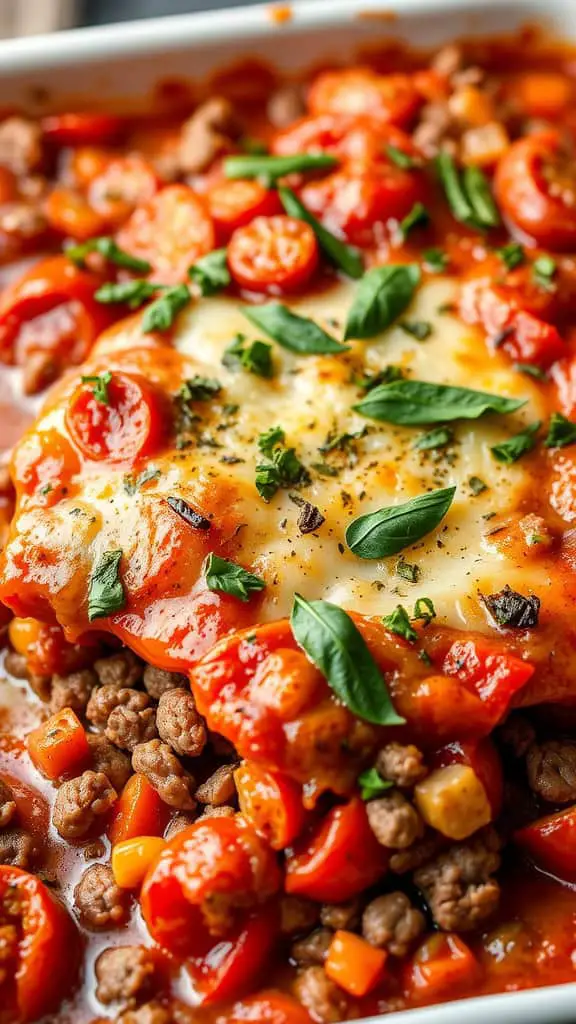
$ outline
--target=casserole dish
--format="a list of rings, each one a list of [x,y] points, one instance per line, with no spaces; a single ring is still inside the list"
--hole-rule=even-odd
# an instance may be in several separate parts
[[[40,116],[69,107],[71,93],[75,107],[90,108],[113,105],[120,94],[128,107],[141,111],[143,97],[152,97],[159,75],[175,80],[192,78],[202,99],[204,84],[223,68],[249,57],[270,63],[289,75],[297,75],[318,63],[343,64],[364,47],[371,47],[380,35],[403,39],[412,46],[431,48],[459,36],[514,31],[527,21],[545,18],[553,33],[565,37],[576,31],[565,4],[548,4],[544,13],[537,1],[504,5],[493,2],[471,6],[449,0],[432,10],[428,4],[407,0],[383,13],[376,4],[322,3],[300,4],[291,9],[259,7],[62,34],[56,37],[5,43],[1,56],[2,103]],[[412,1020],[416,1024],[454,1021],[464,1010],[474,1022],[491,1013],[500,1021],[567,1021],[573,1018],[574,987],[566,984],[543,991],[487,997],[434,1008],[409,1010],[410,1015],[389,1013],[369,1020]],[[34,600],[42,601],[20,565],[17,537],[12,539],[2,596],[24,622],[34,613]],[[95,381],[97,387],[106,388],[107,361],[116,358],[115,350],[103,348],[82,386]],[[58,608],[58,621],[68,625],[73,639],[73,621],[83,597],[73,589]],[[173,661],[164,650],[152,661],[157,669],[185,671],[186,662],[181,650]],[[42,415],[39,434],[46,434],[61,413],[62,391]],[[473,616],[454,587],[454,619],[472,628]],[[66,543],[87,546],[92,541],[79,516]],[[122,622],[115,631],[119,637],[127,638],[139,654],[145,654],[144,641],[139,647],[129,622]],[[145,361],[128,371],[144,379],[143,394],[149,383]],[[347,603],[346,582],[330,596]],[[436,601],[451,583],[443,578],[439,591],[428,591]],[[84,433],[78,447],[100,444],[100,436],[87,440]],[[135,537],[142,525],[136,516],[130,522]],[[23,563],[33,565],[33,551],[27,550]],[[496,558],[483,571],[496,573]],[[208,716],[212,693],[204,696]],[[41,481],[48,489],[41,498],[48,498],[52,484]],[[509,485],[506,477],[498,478],[503,489]],[[50,497],[42,506],[42,514],[51,505]],[[368,583],[361,597],[368,603]],[[104,405],[109,404],[110,395],[104,390]],[[147,440],[156,429],[153,423],[148,430]],[[197,675],[198,693],[202,690],[201,676]],[[480,374],[483,367],[474,366],[474,372]],[[270,411],[262,399],[262,410]],[[284,574],[290,579],[288,563]]]

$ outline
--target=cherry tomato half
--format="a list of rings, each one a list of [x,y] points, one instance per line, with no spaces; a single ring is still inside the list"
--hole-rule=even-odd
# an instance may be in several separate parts
[[[209,1004],[235,998],[251,988],[268,959],[278,933],[278,920],[277,907],[267,906],[250,916],[233,938],[223,940],[214,945],[204,957],[191,959],[186,966],[200,995],[200,1003]]]
[[[187,280],[188,267],[216,246],[214,227],[204,199],[186,185],[175,184],[164,188],[146,205],[138,207],[118,235],[118,244],[134,256],[148,261],[152,266],[151,278],[159,283],[172,284]]]
[[[228,246],[228,262],[231,273],[237,283],[248,289],[259,292],[284,292],[297,290],[309,281],[317,267],[319,258],[318,245],[312,228],[304,222],[288,216],[279,215],[271,217],[258,217],[250,223],[234,232]]]
[[[322,72],[313,82],[308,94],[308,106],[312,114],[317,115],[328,113],[370,115],[399,126],[404,126],[410,123],[417,111],[421,101],[412,79],[408,75],[400,74],[381,75],[368,68],[351,68],[344,70]]]
[[[576,881],[576,807],[571,807],[557,813],[541,818],[515,833],[515,840],[529,855],[539,867],[565,881],[572,882]]]
[[[114,373],[104,387],[104,393],[98,396],[98,382],[103,376],[95,375],[94,380],[82,382],[73,394],[66,412],[66,424],[72,438],[83,454],[91,460],[134,461],[137,457],[151,453],[156,448],[164,429],[160,396],[144,378],[136,374]]]
[[[34,1021],[55,1010],[59,1002],[68,991],[75,976],[80,945],[74,924],[65,910],[39,879],[20,869],[6,865],[0,865],[0,931],[4,932],[8,950],[3,948],[4,955],[9,954],[0,978],[0,1018],[17,1022]],[[3,1011],[8,1011],[8,1017],[3,1017]]]
[[[303,805],[301,788],[291,779],[278,773],[271,772],[252,762],[246,761],[235,771],[235,779],[240,809],[245,818],[273,849],[280,850],[285,848],[297,838],[305,823],[305,811]]]
[[[43,137],[59,146],[67,146],[72,147],[88,144],[96,145],[117,142],[124,132],[125,124],[123,119],[113,115],[101,113],[82,113],[71,112],[62,114],[47,116],[42,121]]]
[[[208,206],[219,238],[223,241],[227,241],[232,233],[238,228],[248,224],[257,216],[270,216],[282,213],[282,207],[276,191],[265,187],[256,180],[247,180],[239,179],[216,183],[207,193]]]
[[[152,165],[141,156],[135,154],[111,159],[103,171],[92,179],[88,188],[88,202],[112,229],[118,227],[132,214],[136,207],[152,198],[157,191],[160,183]]]
[[[545,132],[525,137],[513,143],[498,164],[495,179],[495,193],[501,209],[515,226],[542,246],[556,250],[572,250],[576,244],[576,179],[573,157],[564,152],[560,136],[555,132]]]
[[[350,899],[374,883],[385,874],[388,864],[388,852],[377,841],[370,827],[364,803],[358,798],[353,798],[348,803],[334,807],[311,833],[301,839],[287,856],[285,886],[287,892],[321,901],[340,902]]]

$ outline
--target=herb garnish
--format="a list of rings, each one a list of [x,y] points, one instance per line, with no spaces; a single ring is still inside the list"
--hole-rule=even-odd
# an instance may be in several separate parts
[[[557,447],[562,448],[576,443],[576,424],[568,419],[560,413],[555,412],[551,416],[546,437],[544,441],[544,445],[549,448]]]
[[[388,384],[405,379],[405,374],[403,368],[393,364],[389,364],[379,371],[366,373],[364,377],[358,378],[354,378],[353,382],[360,388],[365,391],[370,391],[382,384]]]
[[[209,553],[203,565],[202,570],[208,589],[212,591],[222,592],[232,595],[245,603],[249,601],[252,593],[258,592],[264,589],[266,585],[265,581],[260,577],[247,571],[237,564],[221,558],[213,553]]]
[[[304,535],[315,532],[322,526],[325,521],[325,517],[316,506],[296,494],[290,494],[289,497],[300,509],[297,523],[300,533]]]
[[[401,725],[405,720],[394,710],[385,681],[356,625],[347,613],[336,605],[321,600],[309,602],[297,593],[291,615],[291,628],[297,642],[317,668],[324,674],[329,685],[336,695],[352,713],[372,723],[383,725]]]
[[[95,292],[94,297],[100,304],[125,304],[131,309],[135,310],[157,294],[158,290],[163,290],[165,286],[144,280],[132,280],[116,283],[109,282],[104,284]]]
[[[391,632],[410,642],[416,641],[418,637],[416,630],[412,627],[409,616],[405,608],[401,605],[397,605],[394,611],[390,614],[382,618],[382,624]]]
[[[406,239],[413,229],[417,227],[423,227],[427,226],[430,220],[430,216],[428,211],[422,202],[416,202],[409,212],[400,222],[399,229],[403,239]]]
[[[272,458],[273,450],[279,445],[284,444],[285,436],[284,430],[279,426],[269,428],[259,435],[257,443],[260,452],[268,458]]]
[[[414,606],[413,619],[422,621],[424,626],[427,626],[436,617],[436,613],[434,605],[431,599],[426,597],[417,599]]]
[[[161,474],[160,468],[150,467],[142,471],[137,477],[125,475],[123,479],[123,484],[125,492],[129,495],[133,495],[142,487],[147,483],[160,478]]]
[[[453,439],[453,433],[451,429],[445,426],[441,426],[423,434],[417,439],[413,446],[415,450],[423,451],[440,449],[450,444]]]
[[[474,496],[477,496],[487,490],[489,486],[479,477],[474,475],[469,478],[468,484]]]
[[[428,272],[435,273],[443,273],[447,268],[449,263],[449,259],[446,253],[439,248],[433,247],[423,251],[422,256],[422,260],[425,268]]]
[[[309,171],[333,169],[338,163],[338,159],[325,153],[302,153],[286,156],[251,154],[227,157],[224,161],[223,166],[225,176],[230,179],[262,178],[271,183],[282,177],[295,173],[303,173]]]
[[[504,246],[495,249],[495,252],[502,261],[508,270],[512,270],[524,263],[526,257],[524,247],[518,243],[512,242]]]
[[[545,381],[549,379],[546,372],[539,367],[532,364],[517,362],[513,364],[513,368],[517,371],[537,380]]]
[[[481,230],[497,227],[500,223],[500,217],[492,196],[490,185],[487,178],[479,168],[470,166],[460,173],[452,156],[444,149],[436,159],[436,167],[452,212],[456,220],[469,226]]]
[[[346,541],[351,550],[359,557],[365,559],[377,559],[396,554],[434,530],[445,517],[452,503],[456,490],[454,486],[425,493],[404,503],[387,507],[359,517],[350,524],[346,531]]]
[[[376,267],[367,272],[359,283],[346,323],[344,340],[372,338],[391,325],[410,303],[421,278],[420,267],[416,264],[399,264]]]
[[[321,249],[329,260],[351,278],[360,278],[364,270],[363,260],[359,252],[353,247],[343,242],[322,225],[306,208],[289,188],[280,187],[278,191],[284,208],[288,215],[303,220],[311,226],[315,234]]]
[[[168,496],[166,500],[172,510],[184,520],[188,525],[197,530],[206,531],[210,529],[211,525],[210,520],[196,511],[183,499],[172,496]]]
[[[112,371],[106,371],[99,375],[81,375],[81,383],[93,383],[94,385],[92,392],[97,401],[105,405],[109,405],[110,401],[109,390],[109,386],[112,380]]]
[[[418,381],[404,380],[381,386],[370,391],[354,409],[362,415],[374,419],[399,425],[423,425],[460,419],[475,419],[489,412],[504,414],[514,412],[525,404],[525,400],[512,399],[471,389]]]
[[[500,462],[506,464],[512,464],[519,460],[522,456],[532,451],[536,443],[536,436],[542,424],[541,421],[536,421],[528,426],[522,431],[497,445],[491,446],[491,451],[494,457]]]
[[[363,771],[358,777],[358,781],[360,788],[360,796],[363,801],[368,801],[378,797],[391,788],[394,784],[391,780],[383,779],[376,768],[372,767]]]
[[[249,343],[244,335],[239,332],[224,352],[222,358],[222,364],[232,370],[241,369],[266,379],[270,379],[274,373],[272,357],[272,346],[268,343],[258,340]]]
[[[426,321],[400,321],[398,325],[403,332],[415,338],[416,340],[421,341],[427,340],[433,332],[433,328],[431,323]]]
[[[413,156],[407,153],[401,149],[389,143],[385,148],[385,152],[389,159],[397,166],[403,169],[411,169],[420,166],[419,161]]]
[[[142,320],[142,330],[146,333],[151,333],[155,331],[164,332],[171,328],[178,313],[190,303],[191,299],[190,291],[186,285],[180,284],[167,290],[146,308]]]
[[[186,403],[196,401],[207,401],[216,396],[221,392],[222,386],[217,379],[194,375],[193,377],[185,380],[178,393],[178,399]]]
[[[308,477],[307,471],[296,455],[294,448],[288,448],[284,446],[285,435],[281,427],[273,427],[261,434],[258,439],[258,446],[261,453],[271,462],[256,465],[256,476],[255,483],[259,494],[265,501],[269,501],[281,487],[285,487],[305,481]]]
[[[553,291],[555,286],[554,283],[554,278],[557,271],[557,264],[553,257],[549,255],[541,255],[536,259],[532,265],[532,275],[534,283],[543,290],[548,291]]]
[[[503,590],[492,595],[480,595],[490,614],[497,625],[511,628],[526,629],[532,628],[538,625],[540,602],[539,598],[533,595],[526,597],[515,591],[506,585]]]
[[[85,242],[65,250],[65,256],[78,266],[83,266],[87,255],[94,253],[98,253],[109,262],[117,266],[139,273],[148,273],[153,269],[148,261],[135,257],[120,248],[112,237],[106,236],[92,238]]]
[[[120,563],[123,553],[121,549],[116,549],[101,554],[94,564],[90,575],[88,587],[88,621],[106,617],[122,609],[126,602],[125,594],[119,570]]]
[[[402,556],[395,566],[395,574],[401,578],[411,583],[416,583],[420,580],[421,571],[418,564],[406,562]]]
[[[294,353],[302,355],[329,354],[339,354],[349,349],[329,335],[313,320],[296,315],[280,302],[271,302],[264,305],[251,307],[244,306],[242,311],[248,320],[286,349]]]
[[[195,262],[188,270],[188,277],[197,284],[203,297],[210,296],[226,287],[230,284],[231,279],[227,264],[227,252],[225,248],[212,251]]]

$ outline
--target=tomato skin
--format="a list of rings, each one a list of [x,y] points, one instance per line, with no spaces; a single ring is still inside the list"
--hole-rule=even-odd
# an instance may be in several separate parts
[[[413,157],[418,157],[418,152],[415,148],[409,135],[401,130],[378,119],[363,115],[349,116],[338,114],[324,114],[314,117],[304,117],[294,122],[287,128],[274,134],[270,150],[277,155],[291,155],[307,152],[325,152],[338,158],[346,165],[364,166],[366,170],[389,162],[386,157],[386,148],[391,145]]]
[[[101,113],[79,113],[71,112],[62,114],[47,116],[42,121],[42,131],[45,139],[59,146],[68,146],[72,147],[91,144],[97,145],[116,142],[123,134],[125,127],[124,119],[113,115]]]
[[[297,837],[303,828],[306,816],[302,801],[302,789],[288,777],[268,771],[249,761],[245,761],[234,773],[239,802],[240,810],[244,817],[274,850],[282,850],[291,844]]]
[[[118,234],[118,245],[134,256],[148,261],[152,265],[151,279],[164,284],[174,284],[186,281],[189,266],[214,248],[216,244],[214,226],[204,197],[198,195],[186,185],[177,184],[165,187],[145,205],[139,206]]]
[[[20,869],[6,865],[0,865],[0,923],[8,923],[3,901],[8,898],[12,908],[18,899],[18,916],[21,921],[23,936],[18,942],[17,967],[15,977],[17,1022],[32,1022],[54,1010],[69,988],[76,971],[80,943],[72,920],[62,905],[52,895],[39,879]],[[0,983],[2,1009],[7,1008],[9,981],[5,986]]]
[[[52,228],[63,236],[67,236],[81,242],[103,234],[107,225],[106,220],[90,205],[82,194],[70,188],[60,187],[52,190],[46,202],[46,215]]]
[[[211,187],[206,196],[209,210],[215,226],[218,238],[223,242],[227,241],[235,230],[249,223],[255,218],[261,216],[272,216],[282,213],[282,207],[276,190],[266,188],[256,180],[247,180],[239,179],[220,182]]]
[[[411,122],[419,107],[421,100],[410,76],[403,74],[380,75],[368,68],[359,68],[323,72],[316,77],[309,90],[307,99],[310,112],[314,115],[330,113],[344,115],[367,114],[399,126],[406,126]]]
[[[576,243],[576,206],[566,203],[561,195],[555,196],[550,191],[547,175],[554,179],[555,169],[562,158],[562,145],[560,135],[555,132],[543,132],[520,139],[513,143],[498,164],[494,182],[496,198],[502,210],[514,226],[544,247],[560,251],[573,249]]]
[[[543,817],[515,833],[515,841],[523,848],[539,867],[564,881],[576,882],[576,807],[571,807],[556,813]]]
[[[108,830],[108,837],[113,845],[141,836],[161,836],[169,820],[169,810],[145,776],[140,773],[135,773],[129,778],[112,810]]]
[[[504,651],[495,650],[489,641],[484,642],[480,639],[456,640],[451,646],[444,659],[443,670],[447,676],[455,676],[480,697],[490,714],[494,715],[494,725],[504,716],[512,700],[531,678],[535,670],[533,665]]]
[[[303,1006],[284,993],[271,990],[264,990],[255,995],[237,1002],[221,1016],[217,1017],[216,1024],[244,1024],[244,1022],[253,1022],[253,1024],[311,1024],[311,1019]]]
[[[204,957],[192,959],[187,965],[187,969],[200,995],[200,1004],[207,1005],[235,998],[250,989],[268,960],[278,934],[278,918],[277,907],[267,906],[249,917],[236,935],[217,944]]]
[[[247,912],[268,900],[278,889],[281,880],[274,854],[247,825],[237,818],[214,818],[199,821],[174,837],[151,867],[144,881],[141,893],[141,902],[143,917],[154,940],[179,957],[204,957],[217,939],[225,939],[235,934]]]
[[[252,291],[273,293],[294,291],[303,287],[310,279],[318,266],[319,258],[318,245],[313,230],[306,222],[284,215],[269,217],[258,217],[249,224],[236,230],[231,237],[228,249],[228,262],[230,271],[234,279],[239,285]]]
[[[308,897],[319,901],[338,902],[349,900],[374,883],[385,874],[388,864],[388,852],[377,841],[369,825],[365,806],[359,798],[353,797],[348,803],[334,807],[314,829],[297,843],[293,851],[288,853],[286,864],[285,888],[288,893]]]
[[[93,383],[85,382],[80,384],[72,396],[66,412],[66,424],[72,438],[84,456],[93,461],[131,462],[156,450],[164,432],[161,399],[143,377],[135,374],[114,373],[108,385],[108,403],[104,402],[95,396]]]
[[[110,228],[118,227],[130,216],[137,206],[152,199],[160,186],[160,181],[152,165],[138,154],[129,155],[110,159],[102,171],[91,180],[88,186],[87,196],[89,204]]]

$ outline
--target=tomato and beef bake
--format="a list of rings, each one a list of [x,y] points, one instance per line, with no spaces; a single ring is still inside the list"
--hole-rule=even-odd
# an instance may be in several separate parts
[[[143,117],[82,110],[33,119],[5,110],[0,123],[0,335],[2,434],[0,601],[4,642],[0,758],[0,1021],[142,1024],[326,1024],[472,995],[576,979],[576,65],[573,54],[525,34],[519,39],[454,44],[430,56],[389,45],[372,64],[317,69],[305,82],[281,82],[268,68],[226,77],[196,109],[166,112]]]

